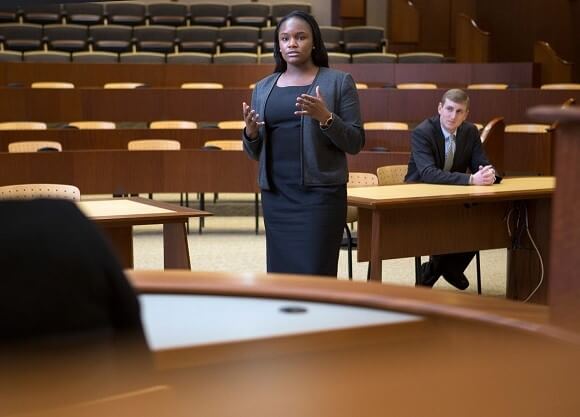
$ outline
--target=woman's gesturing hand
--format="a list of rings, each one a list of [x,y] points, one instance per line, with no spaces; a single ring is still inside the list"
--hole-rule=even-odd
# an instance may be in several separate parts
[[[245,123],[245,132],[247,136],[251,139],[256,139],[258,135],[258,128],[265,123],[259,120],[259,114],[257,114],[255,110],[250,110],[250,105],[249,107],[244,101],[242,104],[243,116]]]
[[[296,115],[307,115],[320,122],[323,123],[329,119],[331,115],[330,111],[327,108],[322,96],[320,92],[319,86],[316,86],[316,96],[312,96],[307,94],[303,94],[297,98],[296,106],[301,110],[294,111]]]

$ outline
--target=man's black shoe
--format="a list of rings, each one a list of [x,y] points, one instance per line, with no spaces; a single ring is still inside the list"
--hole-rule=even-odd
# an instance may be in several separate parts
[[[444,273],[443,276],[446,281],[450,284],[456,288],[460,290],[464,290],[469,287],[469,282],[464,274],[462,273],[456,274],[458,273]]]
[[[426,262],[421,265],[421,269],[420,274],[416,281],[416,286],[420,286],[431,287],[435,284],[440,277],[440,274],[435,273],[433,270],[433,266],[431,262]]]

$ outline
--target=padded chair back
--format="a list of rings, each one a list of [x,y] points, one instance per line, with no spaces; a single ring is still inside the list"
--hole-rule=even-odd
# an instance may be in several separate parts
[[[351,55],[347,53],[335,52],[328,52],[329,63],[333,64],[342,63],[350,63],[351,57]]]
[[[27,51],[23,52],[23,61],[28,62],[70,62],[71,58],[70,54],[66,52],[56,51],[32,50],[34,51]]]
[[[255,27],[241,26],[220,27],[218,36],[221,40],[221,51],[226,52],[242,52],[257,53],[260,33],[259,29]]]
[[[162,25],[151,25],[147,26],[136,26],[133,30],[133,36],[139,51],[152,52],[169,53],[173,52],[176,36],[176,29],[174,26]]]
[[[176,29],[176,37],[180,51],[209,53],[212,54],[216,52],[216,50],[218,39],[218,28],[210,26],[183,26]]]
[[[56,198],[72,200],[76,201],[80,200],[80,191],[76,186],[60,184],[19,184],[19,185],[0,186],[0,200],[16,200],[40,198]]]
[[[119,58],[117,53],[112,52],[100,51],[83,51],[79,52],[72,52],[72,62],[97,63],[114,63],[118,62]]]
[[[72,24],[54,24],[44,26],[44,35],[48,43],[49,49],[71,52],[82,51],[87,49],[88,37],[88,27],[84,25]]]
[[[131,50],[132,42],[132,34],[133,30],[130,26],[114,24],[107,25],[99,25],[91,26],[89,30],[90,36],[92,38],[93,48],[96,50],[101,50],[118,53],[121,52],[127,52]]]
[[[268,20],[270,13],[270,5],[261,3],[243,3],[239,4],[232,4],[230,10],[230,17],[232,25],[252,26],[259,27],[267,26]]]
[[[477,89],[482,90],[480,89],[491,90],[504,90],[508,88],[508,84],[498,83],[486,83],[482,84],[469,84],[466,89]]]
[[[212,62],[212,56],[210,53],[192,52],[182,52],[178,53],[168,54],[167,53],[166,58],[167,63],[176,64],[195,64],[199,63],[208,64]]]
[[[85,3],[66,3],[62,5],[66,16],[67,23],[70,23],[86,25],[93,25],[103,23],[104,17],[104,4],[95,2]]]
[[[398,59],[399,63],[440,63],[444,62],[444,55],[439,53],[421,52],[413,52],[409,53],[402,53],[398,55]]]
[[[0,51],[0,62],[21,62],[22,60],[22,54],[21,52],[13,51],[9,51],[3,50],[5,51]]]
[[[78,121],[74,122],[68,123],[68,127],[73,127],[79,129],[115,129],[117,125],[113,122],[105,121]]]
[[[119,62],[124,63],[154,64],[161,64],[165,63],[165,54],[157,52],[144,52],[128,52],[119,54]]]
[[[365,122],[362,127],[366,130],[408,130],[409,128],[408,124],[403,122]]]
[[[20,141],[16,142],[8,143],[8,153],[25,153],[38,152],[44,149],[49,149],[58,151],[62,151],[62,146],[59,142],[55,141]]]
[[[30,23],[5,23],[0,25],[0,39],[3,39],[4,50],[26,51],[42,49],[42,25]]]
[[[384,166],[377,168],[378,185],[394,185],[403,184],[406,175],[408,170],[408,165],[390,165],[388,166]]]
[[[343,28],[336,26],[320,26],[321,35],[325,46],[328,52],[343,52]]]
[[[149,126],[150,129],[197,129],[197,123],[192,121],[170,120],[164,120],[162,121],[152,121]]]
[[[143,87],[146,85],[144,83],[134,82],[110,82],[112,83],[108,83],[104,84],[103,88],[108,89],[133,89]]]
[[[74,84],[69,82],[34,82],[31,84],[31,88],[48,89],[71,89],[75,88]]]
[[[245,127],[245,122],[242,120],[232,120],[230,121],[222,121],[218,122],[217,127],[221,129],[244,129]]]
[[[109,2],[105,4],[108,22],[112,24],[137,26],[145,23],[146,13],[146,8],[145,4],[136,2]]]
[[[384,38],[384,28],[376,26],[351,26],[343,29],[343,34],[344,48],[345,52],[352,54],[354,53],[381,52],[382,50]]]
[[[189,13],[187,5],[174,3],[165,2],[163,3],[151,3],[147,5],[149,23],[155,25],[160,25],[181,26],[186,24]]]
[[[394,63],[397,61],[397,54],[387,53],[371,52],[369,53],[360,53],[352,55],[352,63]]]
[[[180,142],[175,140],[161,139],[145,139],[143,140],[133,140],[128,143],[128,150],[132,151],[145,150],[180,150],[181,146]]]
[[[44,25],[51,24],[60,23],[62,18],[62,9],[60,4],[38,4],[25,6],[21,10],[22,17],[25,22],[35,23]]]
[[[205,82],[194,82],[190,83],[185,83],[181,84],[181,88],[188,89],[222,89],[224,88],[223,84],[219,83]]]
[[[377,175],[372,173],[360,172],[349,172],[349,179],[347,185],[348,188],[362,187],[375,186],[379,184]],[[348,206],[347,209],[346,223],[352,223],[358,220],[358,211],[356,207],[352,206]]]
[[[550,125],[544,124],[510,124],[505,126],[505,132],[526,133],[546,133],[550,129]]]
[[[0,122],[0,130],[42,130],[47,129],[46,123],[40,122],[34,122],[21,121],[17,122]]]
[[[544,84],[540,87],[541,89],[558,90],[580,90],[580,83],[553,83],[551,84]]]
[[[437,85],[433,83],[401,83],[396,85],[397,90],[398,89],[437,89]]]
[[[204,25],[221,27],[222,26],[226,26],[229,12],[229,4],[201,3],[196,4],[194,3],[190,5],[191,25]]]
[[[258,63],[258,56],[256,53],[236,52],[228,52],[214,55],[213,59],[214,63],[223,64],[253,64]]]
[[[204,143],[204,147],[210,147],[219,149],[227,151],[243,151],[243,143],[241,139],[239,140],[217,140],[207,141]]]

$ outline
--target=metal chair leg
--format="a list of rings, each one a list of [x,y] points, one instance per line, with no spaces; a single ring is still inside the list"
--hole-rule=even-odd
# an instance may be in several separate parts
[[[420,281],[421,269],[421,257],[419,256],[417,257],[415,257],[415,275],[416,281],[415,286],[418,286]]]
[[[482,294],[481,287],[481,274],[480,255],[480,251],[477,251],[476,254],[476,263],[477,283],[477,291],[480,296]]]
[[[352,277],[352,236],[349,228],[347,224],[345,224],[345,229],[347,236],[347,248],[348,270],[348,276],[351,281]]]
[[[205,202],[204,193],[200,193],[199,196],[199,209],[203,211],[205,210]],[[204,226],[204,217],[199,217],[199,228],[198,233],[201,234],[202,234],[202,230]]]
[[[255,193],[255,234],[258,235],[259,233],[259,194],[257,193]]]

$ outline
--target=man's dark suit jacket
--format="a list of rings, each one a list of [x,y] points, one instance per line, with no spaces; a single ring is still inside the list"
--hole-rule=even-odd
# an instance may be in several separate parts
[[[472,174],[477,172],[480,166],[490,165],[483,149],[477,127],[466,121],[459,126],[456,133],[456,148],[452,167],[450,172],[443,171],[445,160],[445,140],[441,127],[439,114],[425,120],[413,130],[411,142],[411,155],[408,167],[408,172],[405,178],[405,182],[418,182],[438,184],[447,184],[468,185],[470,175],[465,173],[469,170]]]

